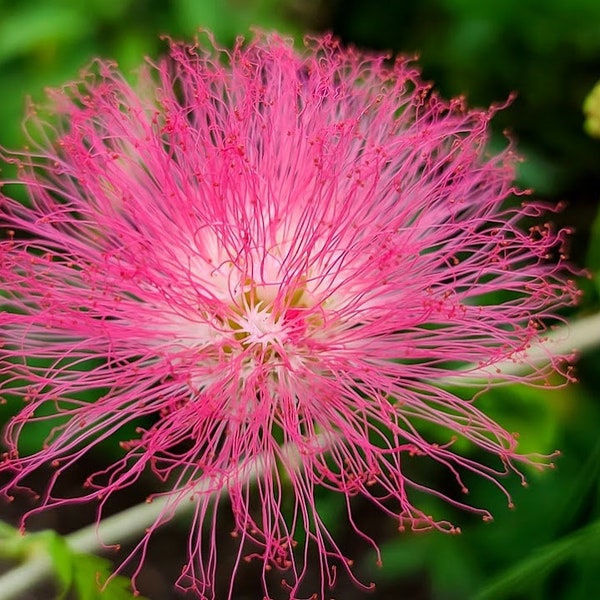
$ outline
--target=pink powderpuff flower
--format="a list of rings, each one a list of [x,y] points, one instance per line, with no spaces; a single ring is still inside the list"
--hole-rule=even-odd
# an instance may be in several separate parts
[[[457,395],[447,383],[449,376],[489,373],[485,388],[497,382],[542,380],[559,371],[570,377],[565,361],[548,350],[548,364],[518,378],[496,366],[505,361],[527,362],[529,345],[543,342],[559,308],[573,304],[578,294],[560,251],[567,232],[539,223],[522,230],[520,221],[536,222],[546,209],[525,199],[512,185],[516,157],[510,146],[498,155],[488,154],[489,122],[496,109],[470,110],[460,98],[446,102],[433,93],[410,62],[343,49],[331,36],[308,40],[302,53],[277,35],[260,34],[230,50],[171,42],[169,58],[144,66],[133,88],[112,63],[97,61],[78,82],[51,93],[53,125],[30,110],[30,149],[3,158],[18,165],[18,178],[29,196],[24,204],[1,196],[0,274],[2,293],[0,369],[4,399],[19,409],[6,428],[3,495],[10,497],[27,487],[31,474],[50,467],[51,475],[29,515],[59,505],[98,501],[100,513],[107,499],[151,471],[163,482],[156,493],[170,495],[170,506],[137,546],[142,557],[153,530],[168,519],[177,503],[203,481],[215,494],[197,494],[188,560],[178,583],[202,598],[214,598],[219,496],[228,496],[239,547],[232,574],[244,559],[260,560],[266,596],[270,568],[281,568],[289,598],[297,598],[311,558],[318,556],[321,599],[340,565],[350,572],[351,559],[340,549],[317,512],[315,490],[321,486],[345,496],[348,522],[360,538],[377,547],[352,519],[352,497],[360,494],[397,521],[398,528],[458,530],[420,510],[417,499],[425,491],[466,509],[464,475],[474,473],[494,482],[509,496],[499,479],[523,464],[545,464],[545,458],[519,454],[516,438],[476,407],[477,393]],[[106,440],[120,440],[121,457],[104,471],[89,473],[78,496],[59,494],[62,475]],[[30,425],[48,421],[49,434],[38,452],[23,456],[18,448]],[[424,458],[436,463],[452,475],[457,489],[436,489],[426,478]],[[259,465],[261,476],[251,482],[243,465]]]

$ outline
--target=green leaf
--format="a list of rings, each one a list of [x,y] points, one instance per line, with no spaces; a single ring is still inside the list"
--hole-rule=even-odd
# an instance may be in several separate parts
[[[600,295],[600,210],[596,216],[591,228],[590,234],[590,238],[586,260],[586,266],[590,269],[597,293]]]
[[[112,566],[109,560],[92,555],[77,554],[73,585],[80,600],[130,600],[134,598],[144,598],[140,596],[134,596],[131,590],[131,583],[129,579],[121,576],[112,576],[111,570]]]
[[[600,541],[600,519],[572,533],[539,549],[528,558],[520,562],[491,581],[472,600],[497,600],[514,597],[515,592],[524,592],[559,565],[576,556],[583,556],[591,549],[597,548]]]
[[[515,384],[505,387],[492,388],[481,395],[476,406],[497,422],[508,431],[519,433],[519,451],[524,454],[530,453],[552,453],[556,448],[560,423],[569,409],[570,396],[571,390],[563,388],[542,387],[538,388],[521,384]]]
[[[77,553],[70,548],[66,539],[53,531],[45,531],[23,535],[20,531],[0,521],[0,556],[16,560],[25,560],[34,558],[43,554],[47,555],[51,562],[54,576],[59,588],[58,599],[63,599],[69,594],[81,600],[145,600],[142,596],[133,594],[130,579],[112,574],[112,563],[105,558],[90,554]]]
[[[23,560],[27,558],[30,553],[26,538],[18,530],[4,522],[0,521],[0,557],[13,560]]]
[[[45,548],[52,562],[55,576],[62,591],[60,597],[64,597],[71,586],[73,577],[73,554],[64,539],[56,533],[52,531],[45,531],[35,535],[45,540]]]
[[[88,35],[91,29],[91,22],[84,14],[71,9],[38,5],[25,8],[5,15],[0,26],[0,63],[19,55],[59,41],[73,41],[81,39]]]

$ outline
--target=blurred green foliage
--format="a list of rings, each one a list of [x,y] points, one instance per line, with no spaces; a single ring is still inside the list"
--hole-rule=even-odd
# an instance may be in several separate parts
[[[117,60],[125,73],[133,73],[145,55],[157,56],[164,47],[160,34],[190,39],[199,28],[212,29],[221,43],[228,44],[251,27],[280,30],[300,38],[303,33],[329,29],[356,45],[419,55],[425,78],[433,80],[444,95],[465,94],[472,106],[504,102],[513,91],[519,95],[495,120],[499,144],[502,130],[508,127],[525,159],[519,181],[550,201],[567,200],[569,207],[559,219],[578,228],[572,247],[576,262],[593,270],[593,284],[587,284],[582,311],[593,312],[599,309],[600,218],[597,214],[600,195],[600,142],[585,135],[581,105],[600,75],[600,1],[587,0],[309,0],[0,0],[0,146],[17,147],[25,143],[21,127],[25,95],[43,100],[43,88],[70,81],[96,55]],[[507,426],[520,432],[524,449],[550,453],[556,448],[563,450],[556,471],[530,475],[531,485],[524,490],[516,477],[505,482],[517,508],[510,510],[503,494],[480,478],[469,482],[471,502],[491,509],[497,521],[489,525],[451,509],[447,516],[462,526],[463,535],[398,535],[390,522],[383,544],[384,569],[375,572],[373,555],[363,556],[357,563],[361,576],[375,581],[381,591],[371,598],[410,597],[443,600],[481,598],[581,600],[600,596],[600,542],[597,523],[600,518],[600,409],[596,395],[600,385],[600,352],[586,355],[579,363],[580,385],[552,391],[515,387],[492,391],[481,398],[482,406]],[[325,496],[318,501],[325,521],[338,527],[339,500]],[[449,511],[431,498],[431,510],[439,515]],[[344,598],[362,598],[360,592],[348,592]]]
[[[56,86],[77,77],[78,72],[93,58],[99,56],[116,60],[126,75],[138,67],[145,55],[157,56],[165,47],[159,36],[168,35],[178,38],[191,38],[201,28],[211,29],[221,43],[231,44],[237,35],[247,34],[252,26],[299,34],[303,20],[290,20],[286,15],[305,15],[302,11],[291,12],[277,0],[174,0],[170,1],[154,0],[0,0],[0,122],[4,123],[0,131],[0,145],[15,147],[23,142],[20,125],[25,95],[31,95],[37,100],[42,99],[44,87]]]
[[[471,104],[487,105],[505,100],[513,91],[518,95],[512,106],[497,116],[497,125],[514,131],[527,158],[534,157],[541,168],[526,178],[525,185],[534,184],[538,192],[550,195],[562,193],[575,183],[578,177],[597,173],[592,149],[594,144],[582,134],[580,108],[584,97],[597,79],[600,65],[600,3],[595,0],[508,0],[485,2],[473,0],[425,0],[418,2],[348,0],[334,25],[346,37],[363,45],[418,53],[425,73],[447,95],[465,94]]]
[[[58,588],[56,600],[65,600],[70,592],[69,597],[75,597],[79,600],[147,600],[142,596],[134,593],[129,579],[119,575],[113,575],[111,562],[103,557],[75,552],[69,545],[67,540],[53,531],[45,531],[24,535],[20,531],[0,522],[0,558],[14,560],[24,560],[41,556],[49,556],[52,572]]]

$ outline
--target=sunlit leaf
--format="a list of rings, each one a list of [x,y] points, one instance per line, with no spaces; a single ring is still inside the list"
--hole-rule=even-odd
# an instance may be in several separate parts
[[[67,8],[48,5],[36,5],[30,6],[26,4],[17,11],[3,15],[3,19],[0,22],[0,63],[21,54],[51,43],[78,40],[89,34],[92,24],[87,14]]]

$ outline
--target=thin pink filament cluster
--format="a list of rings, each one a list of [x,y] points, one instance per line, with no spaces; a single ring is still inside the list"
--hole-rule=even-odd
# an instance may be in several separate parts
[[[350,565],[315,509],[315,489],[321,486],[345,495],[349,524],[376,549],[376,545],[353,521],[351,497],[361,494],[397,522],[398,528],[456,530],[415,507],[414,495],[424,491],[489,518],[488,512],[466,505],[464,473],[475,473],[503,487],[498,478],[537,458],[519,455],[515,437],[480,411],[470,397],[457,396],[444,381],[458,369],[490,367],[508,359],[526,363],[529,345],[542,342],[559,308],[572,304],[578,295],[561,255],[565,233],[545,223],[522,230],[522,219],[537,220],[547,209],[518,195],[512,183],[516,158],[510,148],[495,157],[486,152],[492,110],[468,110],[461,99],[445,102],[432,93],[411,64],[343,49],[330,37],[310,41],[302,54],[276,35],[259,37],[230,51],[171,43],[170,57],[143,69],[136,88],[129,86],[112,63],[97,62],[80,81],[53,93],[53,126],[30,111],[30,149],[4,158],[16,163],[29,200],[23,204],[1,196],[0,276],[2,291],[0,373],[3,396],[19,410],[6,429],[7,448],[0,470],[10,475],[2,493],[11,497],[40,469],[51,466],[53,474],[30,514],[65,503],[98,501],[102,507],[111,494],[135,484],[143,472],[152,470],[176,503],[203,481],[228,494],[240,547],[233,571],[246,558],[262,561],[264,582],[271,567],[283,568],[290,597],[297,598],[312,546],[317,547],[322,575],[321,595],[335,580],[336,565]],[[198,494],[186,566],[179,581],[205,599],[214,597],[218,501]],[[121,440],[122,458],[84,481],[78,498],[63,497],[58,490],[63,474],[101,442],[116,438],[130,424],[137,426],[132,439]],[[455,495],[408,474],[406,466],[426,458],[448,470],[457,482]],[[23,457],[18,448],[30,424],[46,421],[53,425],[39,452]],[[495,381],[542,381],[557,370],[570,374],[548,346],[548,365],[523,378],[494,372]],[[260,461],[262,476],[252,484],[242,474],[248,461]],[[483,451],[463,456],[454,449],[459,438]],[[282,448],[294,446],[301,458],[297,465]],[[137,547],[143,556],[153,527]]]

